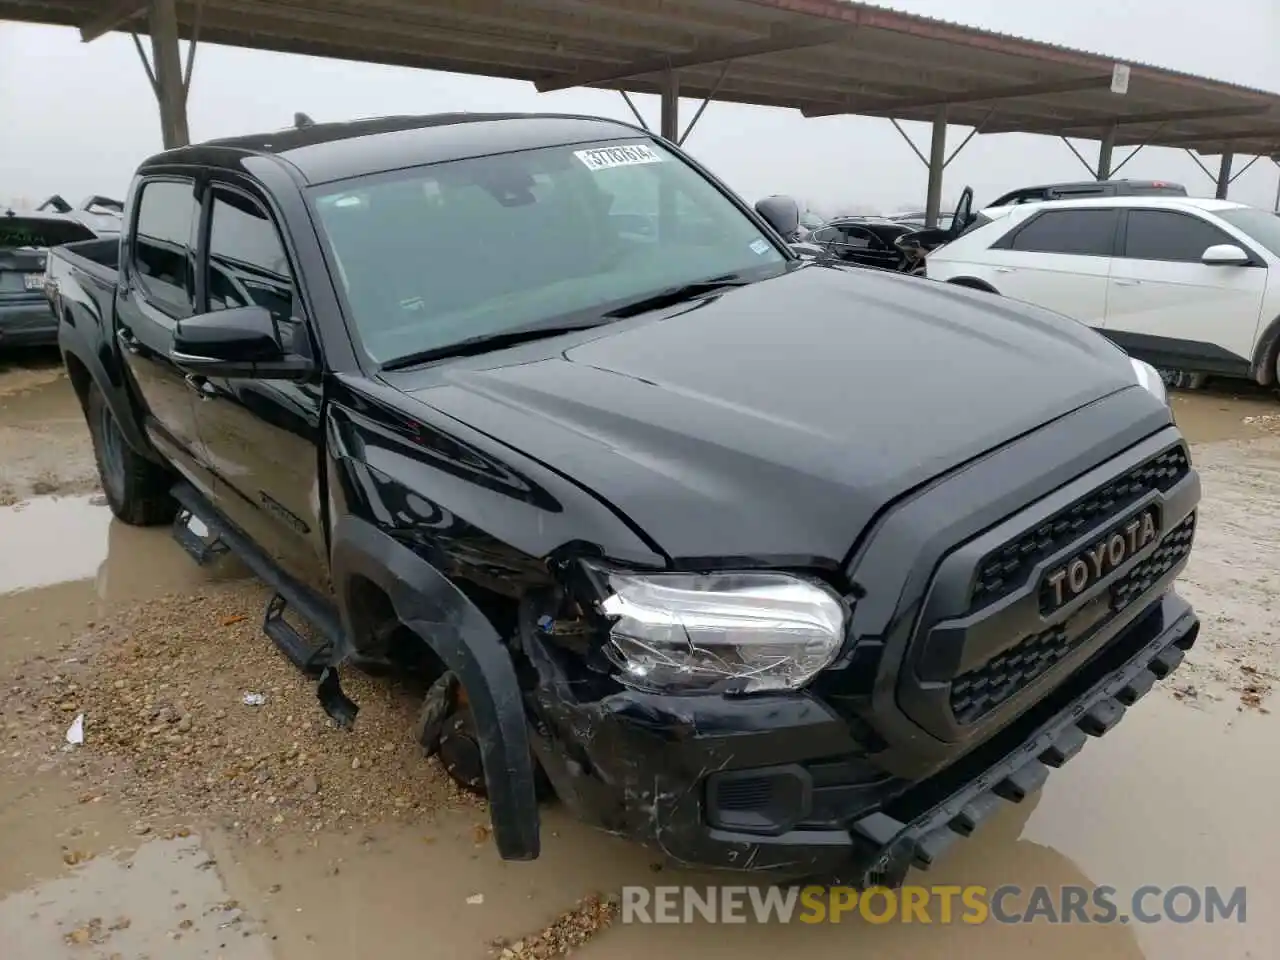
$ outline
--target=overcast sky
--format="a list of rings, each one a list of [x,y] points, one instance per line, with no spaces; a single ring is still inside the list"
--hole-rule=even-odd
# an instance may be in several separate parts
[[[111,34],[86,46],[73,30],[0,22],[0,200],[39,199],[57,191],[73,201],[91,193],[122,196],[136,163],[161,148],[156,105],[129,35]],[[190,97],[189,122],[193,140],[287,127],[298,109],[321,121],[379,115],[463,110],[545,110],[583,112],[631,119],[618,93],[585,89],[540,95],[527,83],[200,45]],[[1280,0],[1221,0],[1195,3],[1160,0],[899,0],[887,6],[1280,92]],[[886,119],[845,117],[805,120],[796,111],[712,103],[685,145],[751,201],[770,193],[794,193],[822,208],[857,204],[889,210],[923,205],[926,172]],[[1053,138],[1006,134],[974,138],[947,170],[944,194],[953,199],[966,182],[974,187],[979,205],[1008,189],[1034,182],[1088,177],[1064,143]],[[1122,171],[1125,177],[1177,179],[1195,195],[1212,195],[1213,184],[1182,151],[1147,149]],[[1277,167],[1261,160],[1232,186],[1232,198],[1271,209],[1276,195]],[[656,98],[638,97],[639,104],[656,128]],[[907,128],[927,153],[928,128],[910,123]],[[1096,159],[1096,144],[1081,143],[1084,156]],[[956,144],[968,130],[952,127],[950,138]],[[690,117],[698,103],[685,100],[681,112]]]

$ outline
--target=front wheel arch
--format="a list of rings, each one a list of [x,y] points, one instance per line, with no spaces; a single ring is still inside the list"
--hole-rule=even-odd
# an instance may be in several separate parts
[[[461,590],[427,561],[366,521],[349,515],[337,519],[332,532],[332,580],[336,585],[347,648],[335,651],[334,664],[354,654],[359,616],[358,592],[362,583],[371,583],[386,595],[398,621],[414,633],[457,678],[467,696],[481,750],[495,842],[503,860],[536,860],[540,847],[535,768],[520,688],[511,655],[491,623]]]
[[[1272,386],[1280,384],[1280,317],[1277,317],[1268,324],[1256,345],[1251,370],[1252,378],[1261,386]]]

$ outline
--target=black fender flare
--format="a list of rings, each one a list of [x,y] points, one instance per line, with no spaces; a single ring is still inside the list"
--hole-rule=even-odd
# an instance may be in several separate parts
[[[513,662],[497,631],[470,599],[430,563],[368,522],[348,514],[335,520],[331,535],[332,579],[337,591],[345,635],[354,642],[350,600],[353,577],[364,577],[386,593],[400,622],[421,638],[463,685],[470,705],[481,750],[495,842],[503,860],[533,860],[540,854],[540,824],[535,791],[534,762],[521,693]]]
[[[158,463],[164,462],[147,438],[130,395],[122,362],[113,344],[104,344],[103,349],[116,367],[114,378],[108,369],[106,363],[79,332],[77,327],[64,316],[59,318],[59,347],[64,363],[70,373],[69,357],[73,357],[87,372],[92,382],[102,395],[125,440],[136,453]]]
[[[1256,343],[1251,366],[1251,375],[1256,382],[1264,386],[1276,384],[1280,372],[1276,368],[1275,360],[1280,342],[1280,316],[1269,323]]]

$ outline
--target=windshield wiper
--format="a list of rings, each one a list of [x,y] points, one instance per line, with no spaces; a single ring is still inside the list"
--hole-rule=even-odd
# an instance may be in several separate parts
[[[625,303],[602,315],[609,318],[627,318],[649,311],[690,301],[706,294],[727,288],[744,286],[751,282],[737,274],[727,274],[722,276],[696,281],[671,288]]]
[[[380,371],[395,371],[441,359],[476,355],[524,343],[599,326],[608,321],[594,320],[589,322],[519,329],[471,337],[452,343],[426,349],[391,359],[380,364]]]

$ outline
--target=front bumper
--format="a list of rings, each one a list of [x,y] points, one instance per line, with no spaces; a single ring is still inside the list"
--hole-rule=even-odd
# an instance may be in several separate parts
[[[58,321],[47,301],[41,299],[37,301],[10,303],[0,303],[0,347],[50,345],[57,343]]]
[[[1091,737],[1106,734],[1157,681],[1175,670],[1196,638],[1200,623],[1190,606],[1170,590],[1157,598],[1102,651],[1011,724],[954,763],[917,784],[896,780],[867,763],[868,740],[848,718],[812,696],[742,698],[657,696],[628,691],[590,702],[576,700],[548,648],[529,652],[541,678],[534,705],[535,748],[560,797],[583,819],[654,846],[682,864],[805,876],[833,876],[864,885],[900,886],[910,866],[928,867],[958,838],[968,835],[1005,802],[1019,802],[1042,785],[1050,769],[1066,763]]]

